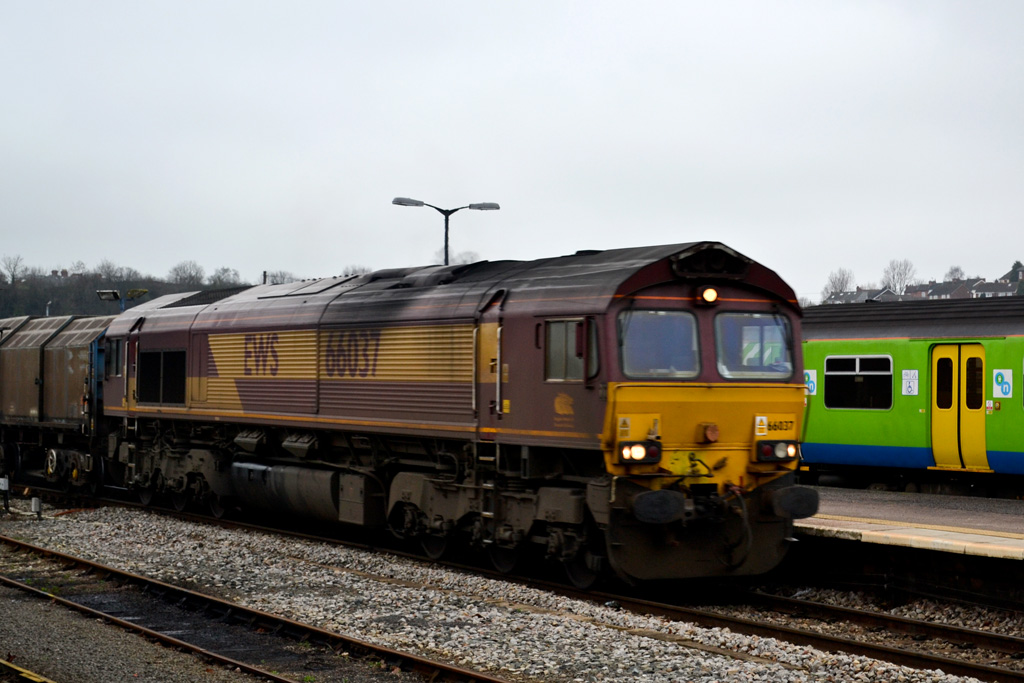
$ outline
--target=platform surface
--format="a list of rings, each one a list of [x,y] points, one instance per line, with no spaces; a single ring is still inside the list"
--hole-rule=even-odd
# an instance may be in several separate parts
[[[1024,501],[913,493],[902,493],[826,487],[816,487],[820,496],[819,512],[814,517],[795,521],[796,532],[800,534],[999,558],[1024,560]]]

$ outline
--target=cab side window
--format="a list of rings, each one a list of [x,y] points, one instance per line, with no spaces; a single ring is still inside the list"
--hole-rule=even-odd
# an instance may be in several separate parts
[[[545,322],[545,379],[551,381],[583,381],[586,368],[592,378],[598,371],[597,338],[596,326],[592,323],[588,325],[585,320],[550,320]],[[583,338],[589,328],[588,339]],[[588,356],[585,364],[584,355]]]

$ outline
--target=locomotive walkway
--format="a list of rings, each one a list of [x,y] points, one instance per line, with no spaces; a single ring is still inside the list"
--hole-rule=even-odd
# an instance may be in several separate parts
[[[800,535],[905,547],[992,558],[1024,560],[1024,501],[836,488],[819,487],[820,505],[818,514],[811,518],[795,521],[795,529]]]

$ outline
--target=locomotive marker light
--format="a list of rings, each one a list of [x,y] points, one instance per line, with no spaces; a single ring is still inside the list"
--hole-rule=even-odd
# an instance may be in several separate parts
[[[776,442],[770,441],[759,441],[757,445],[757,460],[762,462],[785,461],[794,460],[799,455],[799,448],[795,443],[783,441]]]
[[[456,212],[466,208],[474,210],[500,210],[499,204],[493,202],[475,203],[452,209],[444,209],[424,202],[419,200],[402,197],[397,197],[393,199],[392,204],[402,206],[418,207],[427,206],[434,209],[439,212],[444,216],[445,223],[444,242],[444,265],[449,265],[449,217]]]
[[[645,442],[620,442],[619,449],[620,461],[627,464],[648,464],[660,462],[661,458],[661,448],[659,444],[655,442],[647,441]]]

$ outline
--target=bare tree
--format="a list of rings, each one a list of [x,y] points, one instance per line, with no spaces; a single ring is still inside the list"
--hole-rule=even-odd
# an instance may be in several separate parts
[[[961,281],[965,279],[965,273],[962,267],[958,265],[955,265],[950,267],[944,276],[943,282]]]
[[[451,254],[449,260],[450,265],[461,265],[474,263],[480,261],[480,256],[475,252],[471,251],[467,251],[456,254]],[[444,254],[444,250],[440,250],[435,253],[435,260],[438,264],[443,262]]]
[[[241,279],[239,272],[237,270],[226,267],[221,267],[214,271],[214,273],[208,278],[207,283],[211,288],[224,288],[238,286],[244,284]]]
[[[358,275],[365,274],[371,272],[371,269],[364,266],[358,265],[349,265],[344,268],[342,272],[342,276],[345,277],[353,275]]]
[[[96,267],[96,273],[104,280],[112,282],[120,281],[122,278],[122,271],[123,269],[108,259],[103,259]]]
[[[18,281],[24,274],[25,269],[23,265],[23,259],[20,255],[8,256],[4,255],[0,261],[0,265],[6,274],[9,281],[13,288],[17,286]]]
[[[913,283],[917,271],[909,259],[898,260],[894,259],[889,262],[883,273],[882,287],[887,288],[900,295],[904,294],[907,286]]]
[[[274,271],[266,272],[264,276],[266,284],[284,284],[300,280],[294,274],[288,271],[278,270],[280,271]]]
[[[194,261],[188,260],[178,264],[171,269],[168,276],[168,280],[172,283],[189,287],[200,287],[204,281],[205,271],[199,264]]]
[[[841,268],[830,273],[825,286],[822,291],[822,301],[826,300],[832,295],[852,290],[855,285],[855,278],[852,270]]]

